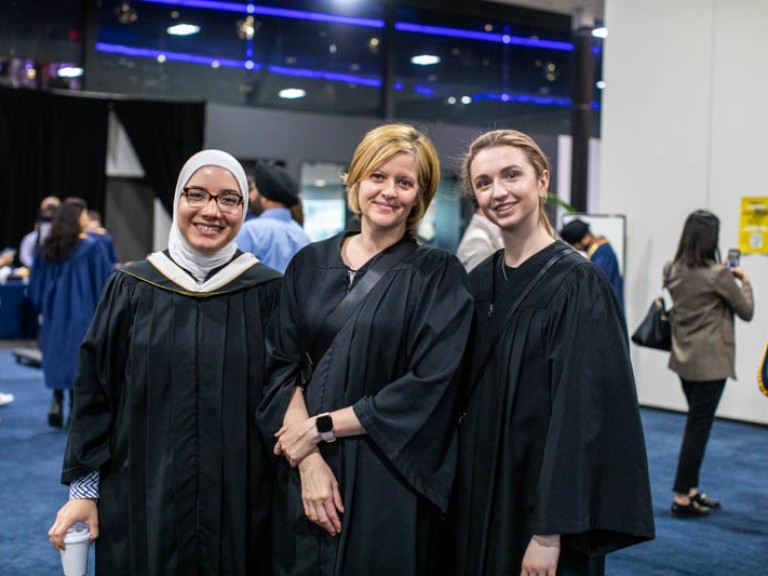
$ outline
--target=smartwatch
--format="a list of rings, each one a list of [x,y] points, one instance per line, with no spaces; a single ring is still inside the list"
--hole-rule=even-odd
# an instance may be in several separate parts
[[[333,430],[334,429],[333,420],[330,414],[326,412],[317,416],[315,421],[317,430],[322,440],[329,443],[336,440]]]

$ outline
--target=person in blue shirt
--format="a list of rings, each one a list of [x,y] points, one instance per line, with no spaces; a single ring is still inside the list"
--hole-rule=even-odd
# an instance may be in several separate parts
[[[623,309],[624,309],[623,280],[616,255],[612,247],[606,238],[602,236],[594,236],[591,232],[588,224],[580,219],[574,219],[567,223],[560,232],[561,238],[576,249],[585,253],[590,261],[594,263],[607,277]]]
[[[252,210],[258,217],[246,221],[236,239],[239,250],[253,254],[263,263],[283,273],[295,253],[311,242],[303,228],[292,217],[290,209],[299,202],[298,185],[282,168],[267,164],[257,164],[253,173],[254,187],[249,193]]]

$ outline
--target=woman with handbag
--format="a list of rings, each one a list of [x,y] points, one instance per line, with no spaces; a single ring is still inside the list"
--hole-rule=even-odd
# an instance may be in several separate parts
[[[465,417],[460,425],[456,504],[454,511],[456,575],[531,574],[603,574],[605,553],[654,537],[654,526],[644,440],[621,307],[603,272],[564,243],[555,239],[544,208],[551,174],[542,149],[527,135],[511,130],[497,130],[482,135],[471,144],[462,171],[463,193],[473,195],[487,217],[501,229],[505,247],[470,272],[470,284],[475,300],[475,324],[471,344]]]
[[[674,484],[675,497],[670,512],[677,517],[703,516],[720,507],[719,501],[708,498],[699,491],[699,473],[716,410],[728,377],[735,378],[734,314],[748,322],[753,316],[753,294],[748,274],[740,267],[730,268],[721,263],[718,246],[719,236],[719,219],[711,212],[699,210],[689,215],[685,223],[674,260],[664,266],[664,274],[668,279],[667,285],[674,303],[670,316],[672,331],[672,349],[668,365],[680,378],[689,408]]]
[[[296,255],[286,270],[278,320],[269,340],[272,383],[257,416],[264,430],[276,439],[274,453],[279,456],[273,518],[275,574],[424,575],[441,573],[441,535],[456,463],[455,436],[458,369],[469,332],[472,308],[463,267],[451,253],[416,242],[416,228],[437,191],[440,170],[436,150],[425,135],[408,125],[391,124],[372,129],[358,145],[345,178],[349,209],[360,217],[360,229],[309,245]]]

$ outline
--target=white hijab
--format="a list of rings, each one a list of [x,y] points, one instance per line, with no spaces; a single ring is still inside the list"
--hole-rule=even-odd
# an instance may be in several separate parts
[[[197,153],[190,157],[181,170],[176,185],[173,203],[173,219],[169,237],[168,248],[172,259],[181,267],[190,272],[198,283],[202,283],[211,270],[222,266],[231,260],[237,250],[237,245],[233,240],[214,253],[203,253],[191,247],[181,232],[178,226],[178,208],[182,190],[195,172],[205,166],[215,166],[223,168],[230,172],[237,181],[243,198],[241,226],[248,209],[248,187],[246,174],[239,162],[232,156],[226,152],[213,149],[209,149]]]

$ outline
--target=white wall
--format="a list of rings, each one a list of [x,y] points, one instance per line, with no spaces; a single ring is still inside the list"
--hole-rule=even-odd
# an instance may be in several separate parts
[[[605,49],[601,189],[598,212],[628,215],[626,293],[627,316],[630,329],[635,327],[660,287],[662,264],[673,257],[685,217],[694,209],[705,208],[721,217],[721,251],[737,244],[741,196],[768,196],[768,182],[764,169],[766,154],[768,71],[768,1],[759,0],[606,0],[606,19],[610,30]],[[768,280],[768,258],[747,254],[741,261],[751,276],[756,299],[756,315],[750,324],[737,320],[737,382],[728,382],[718,415],[760,423],[768,423],[768,400],[759,393],[756,382],[757,363],[768,334],[768,306],[762,296]],[[632,347],[641,404],[683,410],[687,407],[676,375],[666,368],[668,354]]]

